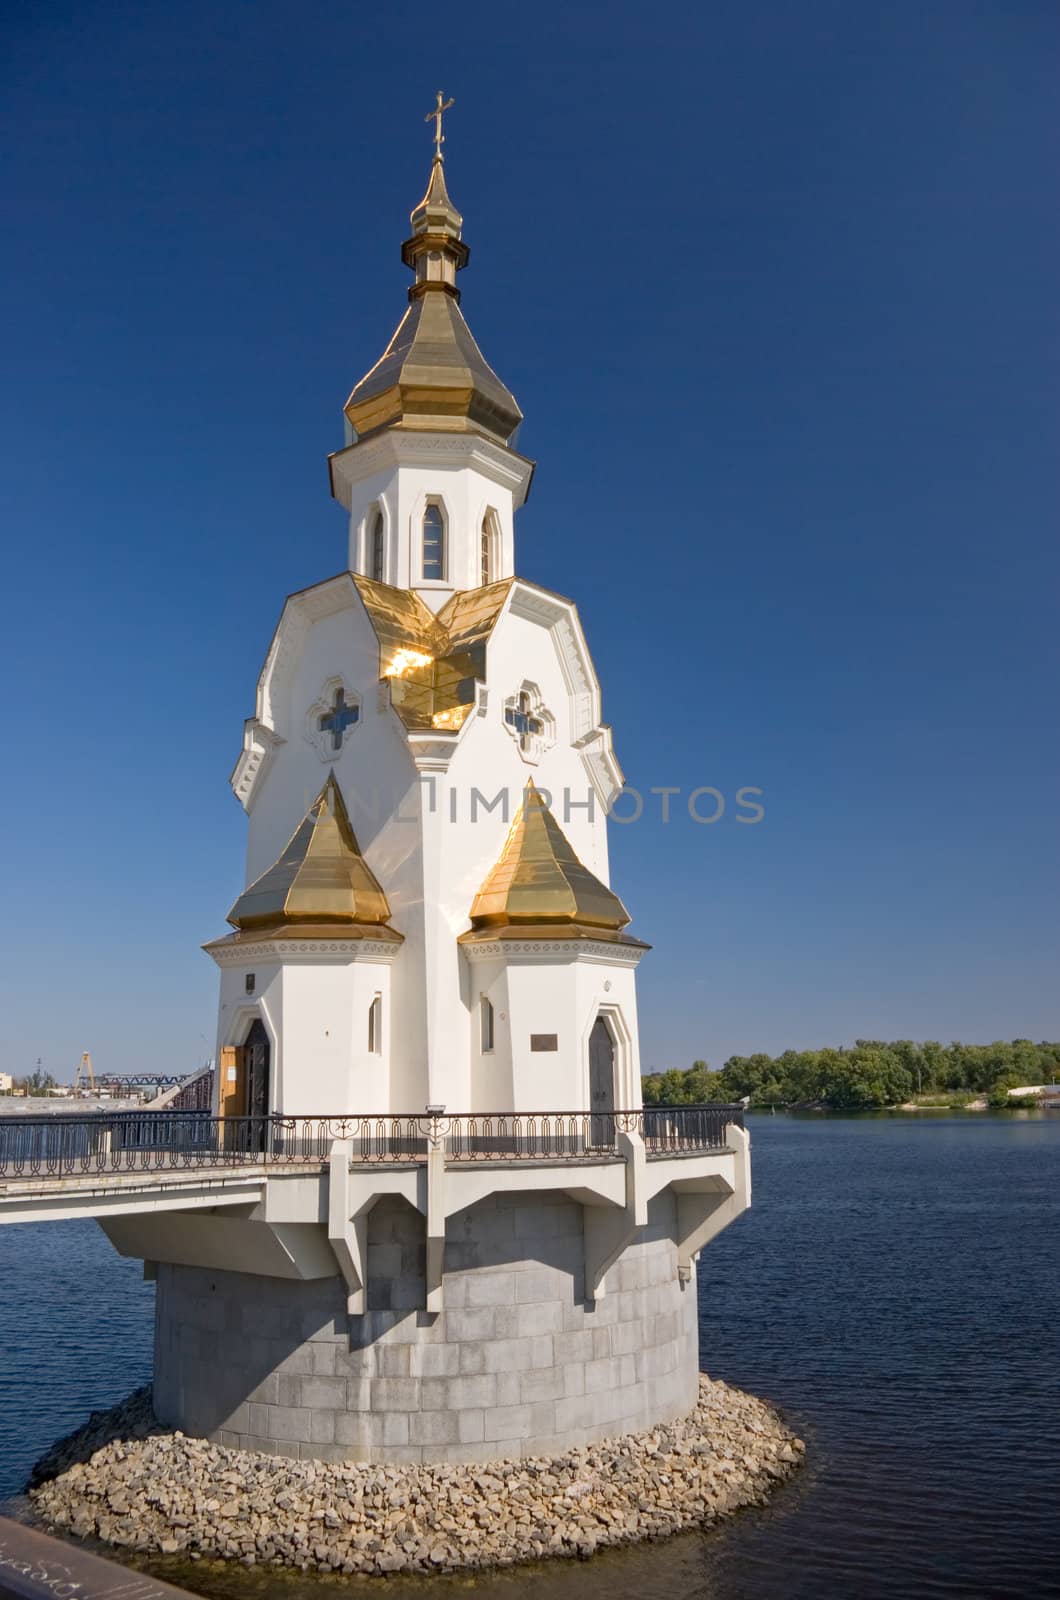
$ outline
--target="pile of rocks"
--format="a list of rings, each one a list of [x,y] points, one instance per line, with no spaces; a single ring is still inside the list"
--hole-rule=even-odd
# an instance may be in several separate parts
[[[119,1440],[125,1442],[142,1440],[153,1434],[162,1436],[168,1432],[156,1419],[153,1412],[151,1387],[147,1385],[135,1391],[116,1407],[91,1413],[87,1422],[71,1434],[61,1439],[38,1460],[31,1470],[29,1482],[30,1490],[47,1481],[57,1478],[75,1464],[86,1462],[105,1446]]]
[[[139,1551],[217,1557],[353,1573],[385,1573],[499,1566],[549,1556],[587,1556],[602,1546],[659,1538],[759,1503],[801,1463],[804,1447],[766,1403],[702,1376],[697,1409],[679,1422],[546,1458],[498,1461],[487,1466],[327,1464],[238,1451],[157,1429],[145,1390],[57,1446],[35,1470],[31,1498],[40,1518],[51,1527]],[[90,1454],[95,1437],[111,1440]]]

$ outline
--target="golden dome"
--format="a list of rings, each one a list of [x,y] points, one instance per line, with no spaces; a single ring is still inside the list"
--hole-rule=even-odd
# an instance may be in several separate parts
[[[400,936],[386,926],[391,912],[383,890],[360,852],[335,776],[331,775],[276,862],[240,895],[226,919],[243,934],[263,935],[270,930],[282,929],[295,937],[302,924],[319,932],[324,926],[333,933],[353,931],[351,926],[371,928],[373,936],[395,940]]]
[[[442,156],[436,153],[426,194],[411,215],[412,235],[402,246],[402,260],[415,272],[408,309],[380,360],[352,391],[344,410],[359,439],[387,426],[420,430],[481,432],[507,445],[523,418],[514,397],[485,361],[461,312],[455,274],[467,264],[470,252],[461,235],[462,218],[447,194]]]
[[[618,939],[631,917],[617,895],[584,866],[531,780],[498,860],[475,897],[470,910],[471,931],[461,937],[464,942],[476,942],[487,936],[498,937],[509,929],[513,937],[557,937],[565,930],[587,937]]]

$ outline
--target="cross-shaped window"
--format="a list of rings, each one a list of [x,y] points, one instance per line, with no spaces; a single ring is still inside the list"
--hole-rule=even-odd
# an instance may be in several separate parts
[[[358,722],[361,709],[357,703],[346,703],[345,690],[341,687],[335,690],[333,709],[319,718],[318,725],[321,732],[331,733],[332,750],[337,751],[341,749],[346,728]]]
[[[508,725],[514,729],[519,738],[520,749],[527,753],[531,748],[533,739],[544,732],[544,724],[541,718],[534,716],[531,711],[531,702],[529,694],[524,690],[519,693],[516,704],[505,706],[505,719]]]

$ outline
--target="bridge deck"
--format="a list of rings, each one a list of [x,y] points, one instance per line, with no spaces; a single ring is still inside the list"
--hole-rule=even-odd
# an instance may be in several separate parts
[[[741,1107],[715,1106],[629,1112],[396,1116],[217,1118],[201,1112],[144,1112],[0,1119],[0,1222],[253,1204],[263,1200],[269,1179],[322,1176],[338,1140],[348,1149],[351,1172],[415,1172],[426,1167],[431,1151],[443,1153],[446,1170],[469,1172],[486,1168],[595,1167],[616,1162],[620,1135],[642,1140],[647,1161],[729,1151],[728,1127],[742,1123]]]

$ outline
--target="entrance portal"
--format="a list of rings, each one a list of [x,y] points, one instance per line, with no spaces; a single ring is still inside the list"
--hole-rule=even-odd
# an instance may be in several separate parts
[[[603,1016],[598,1016],[591,1031],[589,1042],[590,1140],[592,1146],[613,1146],[615,1142],[615,1047],[610,1027]]]
[[[266,1146],[267,1118],[269,1113],[271,1048],[268,1034],[260,1018],[256,1018],[249,1031],[243,1047],[243,1061],[245,1088],[246,1144],[247,1150],[264,1150]]]

